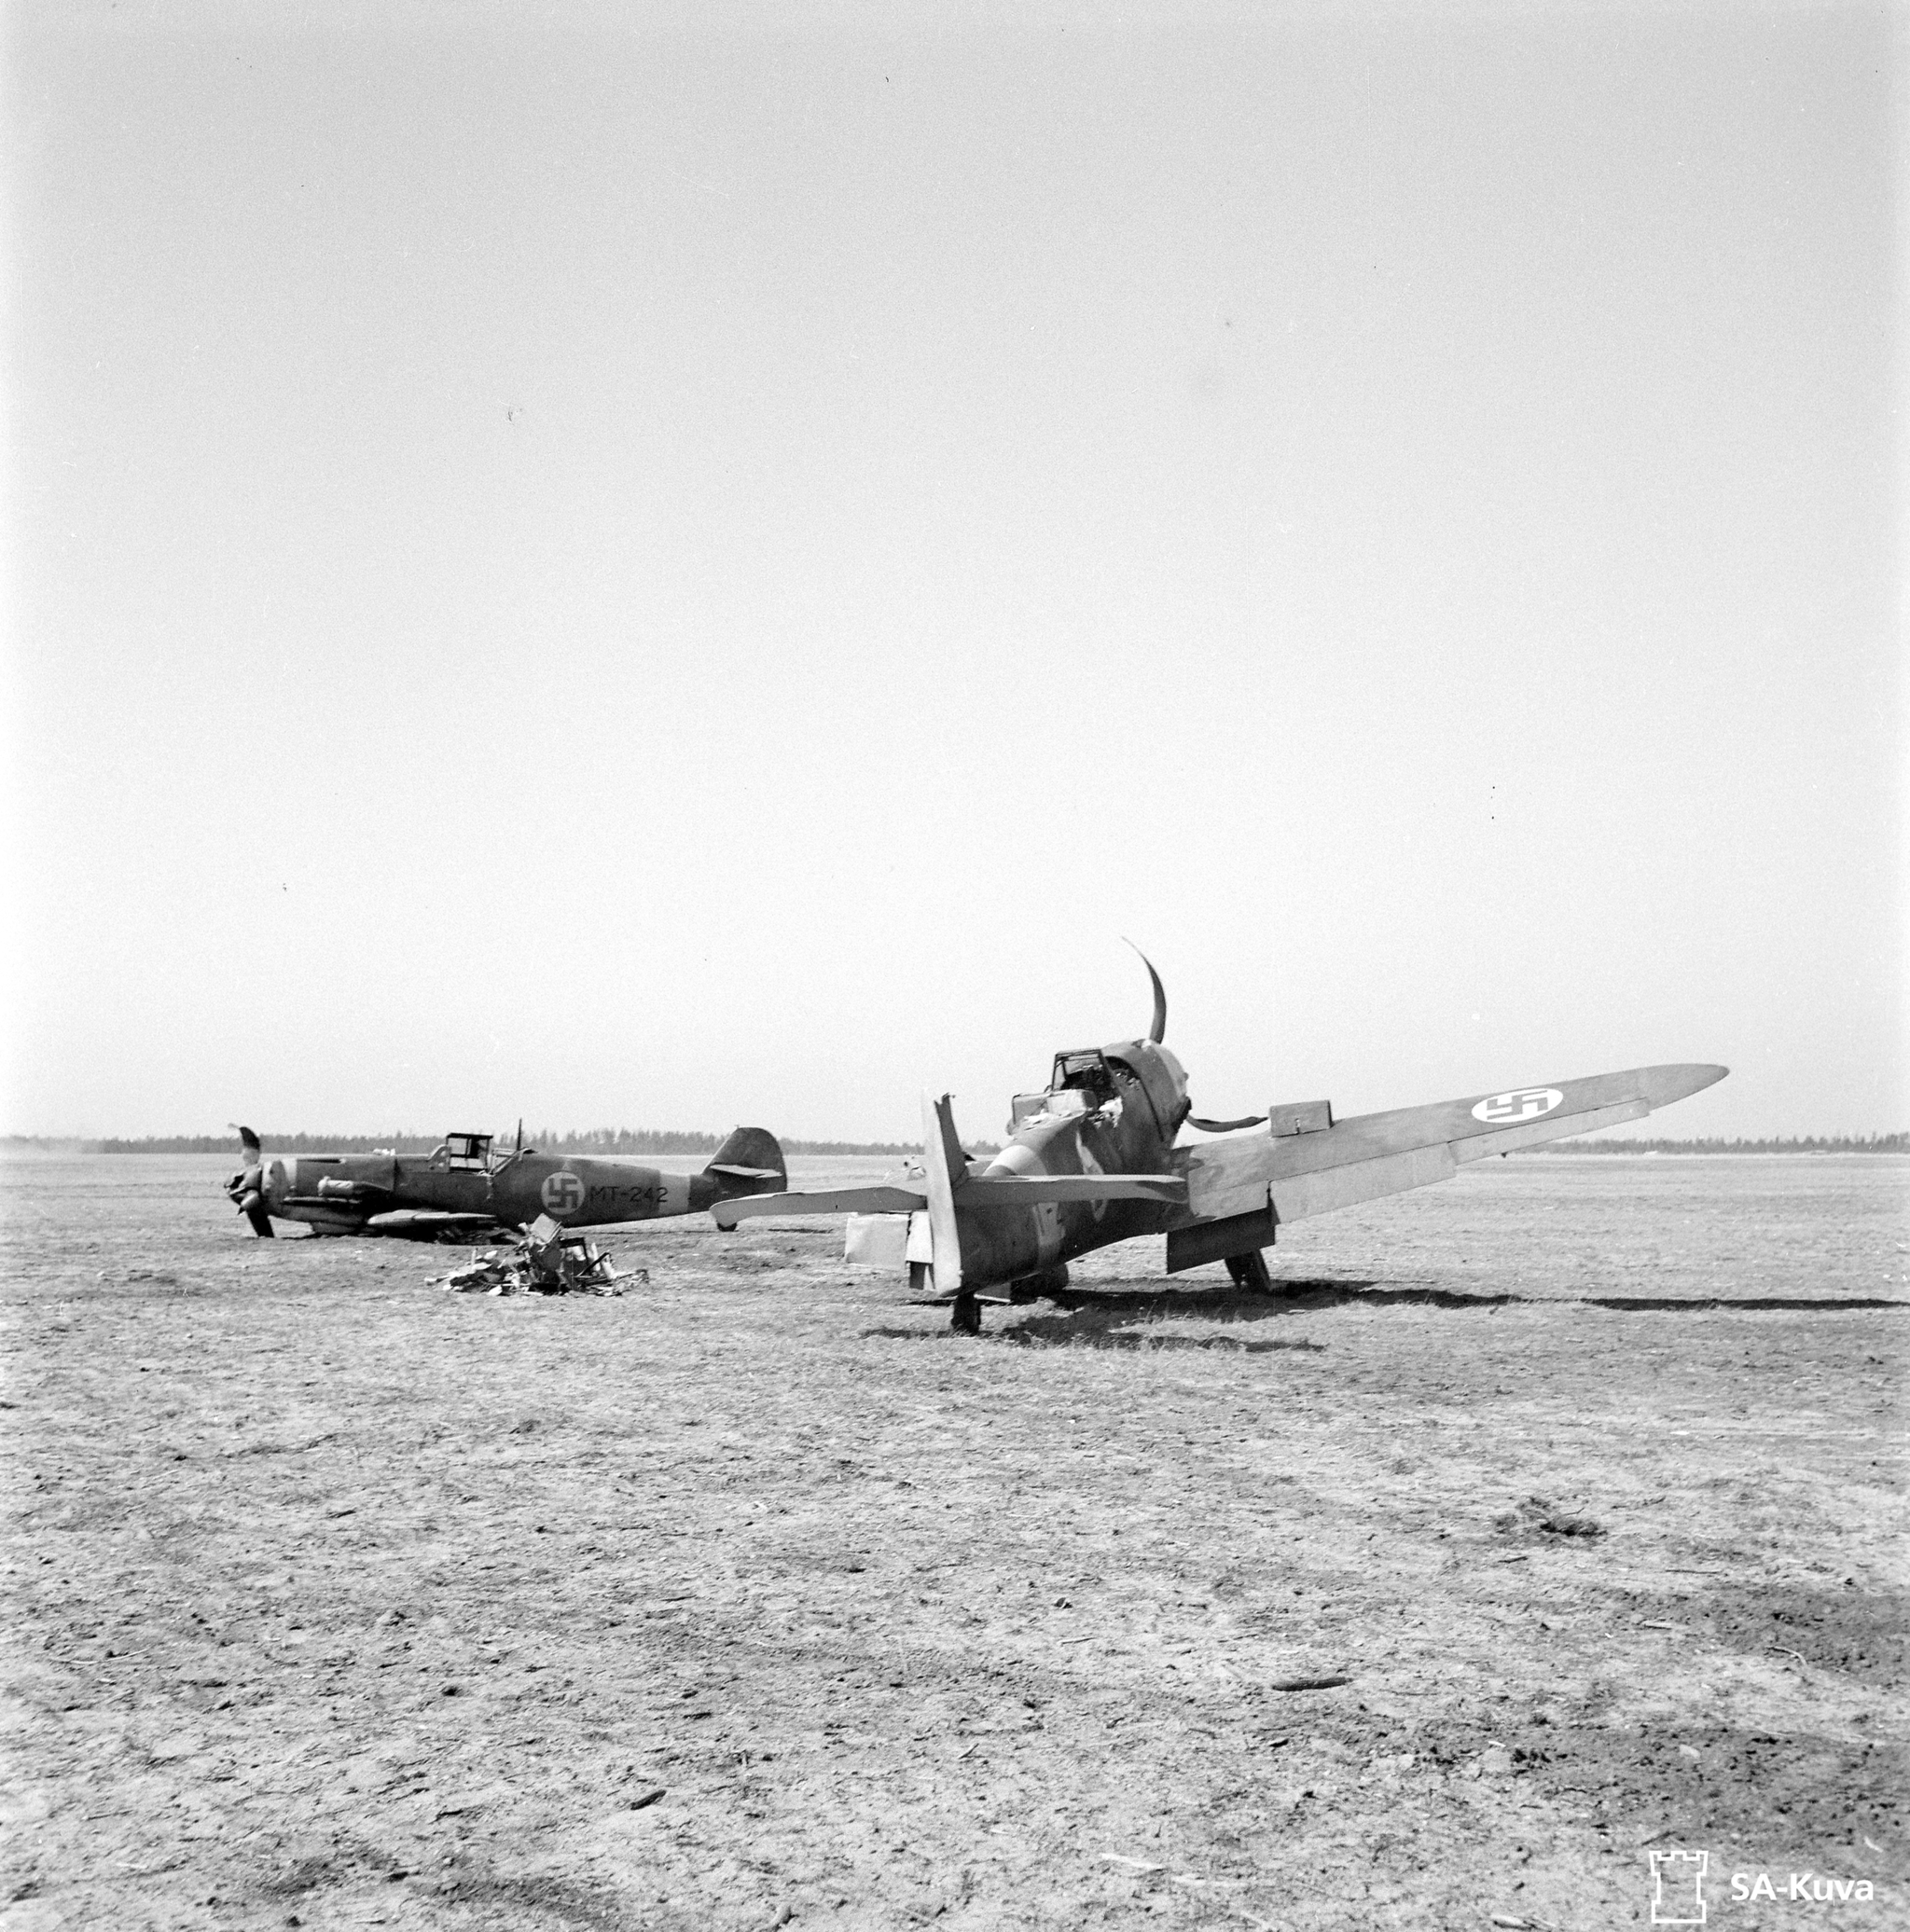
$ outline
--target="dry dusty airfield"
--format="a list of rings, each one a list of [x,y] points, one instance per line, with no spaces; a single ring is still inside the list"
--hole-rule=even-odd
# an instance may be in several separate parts
[[[616,1301],[458,1299],[426,1285],[459,1251],[318,1239],[254,1243],[213,1187],[227,1161],[133,1158],[8,1163],[6,1421],[10,1482],[6,1932],[60,1926],[581,1927],[1613,1926],[1650,1922],[1650,1850],[1705,1850],[1710,1927],[1910,1924],[1902,1707],[1904,1624],[1894,1421],[1910,1318],[1902,1160],[1516,1158],[1437,1189],[1302,1225],[1273,1257],[1287,1295],[1242,1298],[1215,1269],[1166,1285],[1156,1243],[1095,1257],[1066,1301],[991,1312],[986,1339],[960,1339],[894,1280],[841,1265],[837,1223],[664,1224],[611,1241],[651,1282]],[[1875,1901],[1741,1903],[1731,1884],[1802,1871]],[[815,1162],[798,1174],[875,1173],[882,1163]]]

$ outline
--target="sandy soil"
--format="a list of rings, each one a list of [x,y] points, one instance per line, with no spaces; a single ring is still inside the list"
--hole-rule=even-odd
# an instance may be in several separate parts
[[[842,1266],[838,1223],[656,1224],[606,1244],[651,1282],[618,1301],[464,1299],[426,1286],[460,1251],[320,1239],[254,1243],[214,1190],[228,1161],[122,1157],[5,1166],[9,1623],[4,1926],[631,1927],[1585,1926],[1649,1922],[1651,1849],[1706,1849],[1710,1926],[1910,1924],[1898,1418],[1910,1294],[1904,1161],[1529,1158],[1300,1227],[1272,1258],[1289,1293],[1243,1298],[1216,1268],[1165,1284],[1156,1243],[1095,1257],[1063,1300],[991,1312],[986,1339],[962,1340],[893,1279]],[[1729,1875],[1804,1871],[1875,1886],[1874,1904],[1737,1903]],[[875,1173],[886,1164],[807,1161],[805,1175]]]

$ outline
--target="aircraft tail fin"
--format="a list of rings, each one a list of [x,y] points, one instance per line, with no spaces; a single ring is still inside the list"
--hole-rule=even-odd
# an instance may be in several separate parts
[[[923,1095],[925,1180],[934,1250],[933,1271],[937,1294],[960,1294],[963,1283],[959,1230],[954,1202],[955,1190],[967,1184],[967,1162],[954,1127],[950,1096],[945,1095],[937,1100]]]
[[[724,1141],[704,1170],[718,1185],[719,1198],[780,1192],[786,1184],[786,1168],[782,1151],[775,1137],[763,1128],[743,1126],[736,1128]]]

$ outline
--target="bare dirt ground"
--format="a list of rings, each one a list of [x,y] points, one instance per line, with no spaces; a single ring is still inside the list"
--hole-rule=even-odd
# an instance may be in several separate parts
[[[602,1928],[1616,1926],[1650,1920],[1650,1850],[1704,1849],[1710,1926],[1910,1924],[1897,1411],[1910,1317],[1902,1160],[1529,1158],[1296,1228],[1271,1259],[1289,1293],[1243,1297],[1214,1268],[1166,1284],[1156,1243],[1095,1257],[1063,1300],[990,1312],[984,1340],[956,1338],[896,1280],[843,1266],[837,1222],[662,1223],[607,1240],[651,1281],[616,1301],[456,1298],[425,1285],[463,1253],[370,1241],[251,1240],[213,1188],[227,1161],[129,1157],[7,1164],[5,1423],[9,1482],[5,1927]],[[1784,1895],[1794,1871],[1874,1887],[1874,1902],[1798,1903]],[[1770,1874],[1778,1902],[1735,1900],[1731,1875]],[[886,1164],[808,1161],[802,1175],[874,1173]]]

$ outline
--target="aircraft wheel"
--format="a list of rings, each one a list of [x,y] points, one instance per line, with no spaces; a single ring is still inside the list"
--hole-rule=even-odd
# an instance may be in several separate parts
[[[1263,1251],[1255,1249],[1247,1254],[1227,1258],[1226,1266],[1231,1281],[1239,1287],[1264,1293],[1272,1293],[1276,1291]]]
[[[951,1330],[956,1332],[977,1336],[983,1332],[980,1303],[973,1293],[958,1293],[954,1299],[951,1310]]]

